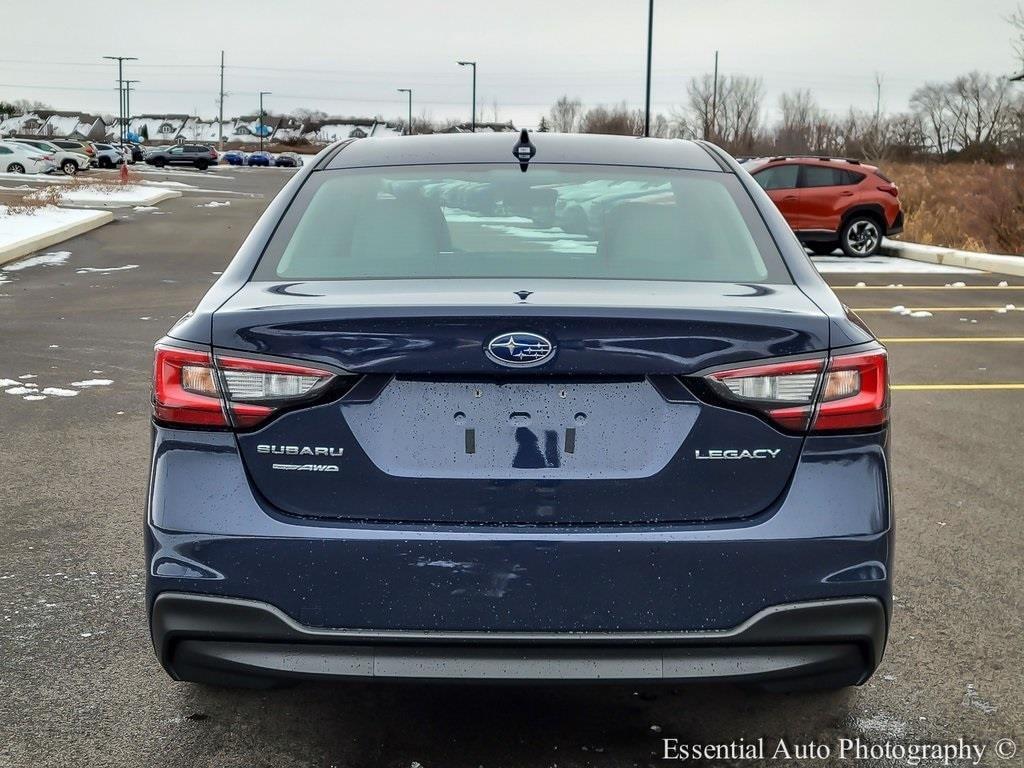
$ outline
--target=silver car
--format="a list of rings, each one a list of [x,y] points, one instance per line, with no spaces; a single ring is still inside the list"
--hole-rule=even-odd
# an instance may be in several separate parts
[[[49,141],[33,139],[12,139],[12,141],[34,148],[47,155],[52,155],[56,166],[67,175],[74,175],[80,170],[90,168],[90,159],[86,154],[64,149]]]

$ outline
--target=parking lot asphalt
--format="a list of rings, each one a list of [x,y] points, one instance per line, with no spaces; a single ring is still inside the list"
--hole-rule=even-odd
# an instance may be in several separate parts
[[[271,692],[235,691],[171,682],[154,659],[146,627],[141,529],[147,480],[152,343],[214,282],[261,211],[291,174],[284,170],[226,169],[146,176],[190,184],[182,197],[159,205],[160,213],[119,210],[113,223],[50,249],[71,252],[62,262],[0,273],[0,377],[80,393],[31,401],[0,391],[0,766],[446,766],[622,766],[662,764],[663,737],[693,744],[753,743],[764,737],[769,758],[718,765],[845,765],[837,754],[841,737],[860,737],[863,744],[975,743],[988,748],[979,765],[1020,765],[994,756],[994,743],[1008,737],[1024,750],[1024,606],[1021,435],[1024,430],[1024,311],[995,309],[1024,305],[1024,279],[981,273],[829,273],[826,278],[889,346],[893,376],[894,470],[897,528],[894,618],[885,661],[868,685],[844,692],[780,695],[723,687],[546,687],[382,684],[303,685]],[[779,741],[830,745],[828,760],[770,758]],[[893,313],[896,305],[932,313],[926,318]],[[882,757],[865,765],[906,765],[899,759]],[[112,383],[73,387],[88,379]]]

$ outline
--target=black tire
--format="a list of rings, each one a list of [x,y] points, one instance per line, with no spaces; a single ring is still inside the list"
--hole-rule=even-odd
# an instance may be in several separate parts
[[[208,168],[208,163],[204,160],[197,160],[193,163],[198,170],[203,171]]]
[[[839,246],[837,242],[811,242],[806,244],[806,247],[811,250],[814,255],[831,255]]]
[[[157,157],[151,162],[155,167],[160,168],[164,167],[166,164],[166,159]]]
[[[78,173],[79,168],[78,164],[73,160],[67,159],[61,165],[61,169],[64,174],[69,176],[73,176]]]
[[[25,167],[19,163],[12,163],[7,167],[7,172],[12,173],[18,174],[22,174],[26,173]]]
[[[856,258],[866,258],[877,253],[881,245],[884,228],[875,217],[864,214],[856,214],[846,221],[840,232],[840,246],[846,256]]]
[[[101,157],[98,162],[99,167],[103,169],[108,169],[113,167],[113,164],[109,158],[105,157]]]

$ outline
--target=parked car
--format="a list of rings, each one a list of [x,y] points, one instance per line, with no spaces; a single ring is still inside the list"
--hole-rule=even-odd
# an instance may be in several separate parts
[[[65,149],[53,142],[35,139],[12,139],[20,143],[32,147],[45,155],[52,155],[56,166],[67,175],[74,175],[80,170],[90,168],[90,158],[86,154]]]
[[[125,160],[123,153],[113,145],[105,143],[94,143],[95,156],[92,163],[97,167],[106,169],[113,168],[124,164]]]
[[[300,167],[303,163],[301,156],[296,153],[290,152],[285,152],[278,154],[273,164],[278,167]]]
[[[165,149],[155,149],[146,153],[145,158],[145,163],[159,167],[167,165],[189,165],[203,171],[210,166],[218,164],[218,155],[215,149],[209,146],[194,144],[183,144],[181,145],[173,145]]]
[[[126,142],[125,144],[117,146],[122,153],[129,164],[135,164],[136,162],[144,160],[145,153],[140,145],[130,142]]]
[[[826,157],[776,157],[771,159],[747,161],[746,166],[760,186],[766,190],[802,243],[816,254],[829,254],[839,247],[847,257],[867,257],[877,252],[884,237],[900,233],[903,228],[903,215],[896,185],[875,167],[858,161]]]
[[[45,174],[54,171],[57,167],[53,154],[45,153],[33,147],[10,140],[0,140],[0,172],[15,173]]]
[[[145,566],[150,630],[157,657],[175,679],[227,685],[267,685],[284,679],[387,678],[512,680],[731,681],[780,689],[864,684],[883,658],[892,606],[893,550],[886,351],[821,278],[764,191],[723,151],[705,142],[525,132],[521,134],[425,135],[414,141],[352,142],[301,169],[272,203],[208,295],[156,344]],[[554,202],[547,190],[628,181],[651,194],[616,205],[591,207],[605,217],[595,242],[569,239],[523,217],[477,213],[451,205],[449,180],[496,188],[490,197]]]
[[[90,165],[95,155],[95,149],[92,142],[86,140],[66,139],[50,139],[50,141],[61,149],[85,155],[90,158]]]
[[[222,158],[230,165],[241,166],[246,164],[246,153],[240,150],[228,150],[222,154]]]
[[[262,151],[257,151],[249,154],[246,161],[248,166],[259,166],[268,167],[274,165],[274,157],[270,152]]]

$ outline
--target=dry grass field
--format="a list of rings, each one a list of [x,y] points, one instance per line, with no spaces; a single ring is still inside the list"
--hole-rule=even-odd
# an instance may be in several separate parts
[[[981,251],[1024,255],[1024,168],[1007,165],[950,163],[946,164],[887,163],[882,166],[883,172],[899,186],[906,219],[905,231],[899,238],[907,241]]]

